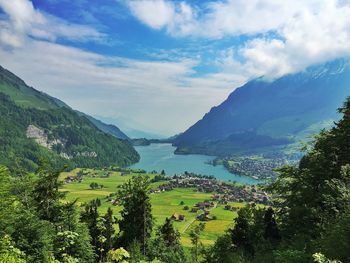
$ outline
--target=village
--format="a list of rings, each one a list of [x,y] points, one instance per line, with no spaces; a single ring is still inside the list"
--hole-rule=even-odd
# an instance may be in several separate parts
[[[223,206],[225,210],[235,211],[236,207],[231,206],[230,203],[236,202],[241,203],[246,203],[266,205],[272,205],[267,193],[261,190],[259,186],[253,185],[240,185],[230,182],[219,181],[214,176],[205,176],[186,172],[180,175],[168,176],[163,171],[154,175],[151,180],[152,183],[161,182],[158,186],[150,190],[150,194],[157,194],[182,188],[192,189],[194,192],[198,192],[212,194],[210,199],[201,201],[190,207],[182,203],[183,210],[195,214],[196,220],[203,221],[215,220],[216,216],[211,216],[210,210],[219,206]],[[64,183],[81,183],[86,178],[109,178],[113,172],[118,171],[123,177],[135,174],[142,174],[145,172],[141,170],[122,169],[114,167],[105,168],[100,171],[88,170],[82,169],[75,175],[70,175],[64,178]],[[120,205],[116,196],[116,191],[105,197],[109,203],[115,206]],[[175,221],[185,221],[187,217],[179,211],[168,216]],[[89,185],[92,190],[105,187],[94,182]]]
[[[199,214],[196,218],[201,221],[215,220],[217,218],[210,216],[210,210],[218,205],[224,205],[224,210],[235,210],[236,208],[230,206],[229,202],[242,202],[254,204],[270,205],[271,202],[266,192],[262,191],[256,186],[243,186],[219,181],[212,177],[187,173],[182,175],[173,176],[168,179],[166,183],[162,184],[158,188],[151,190],[151,193],[155,194],[167,191],[171,191],[176,188],[190,188],[198,192],[213,193],[211,200],[204,200],[203,202],[199,202],[192,207],[184,206],[183,210],[190,210],[190,212]],[[184,215],[179,213],[175,213],[170,217],[176,221],[183,221],[186,219]]]
[[[222,164],[231,173],[250,177],[257,180],[274,180],[279,174],[274,170],[285,165],[293,165],[297,164],[300,157],[299,155],[292,155],[280,154],[276,153],[276,154],[272,156],[258,155],[238,157],[233,157],[217,158],[209,163],[213,165],[218,165]]]
[[[164,191],[170,191],[175,188],[193,188],[195,191],[209,193],[213,193],[213,200],[219,203],[224,204],[228,202],[251,202],[259,204],[263,204],[268,205],[270,202],[267,193],[258,189],[259,187],[254,185],[250,186],[246,185],[244,186],[231,183],[222,182],[212,177],[203,176],[192,174],[184,174],[170,177],[165,184],[160,185],[157,189],[152,190],[153,193],[158,193]]]

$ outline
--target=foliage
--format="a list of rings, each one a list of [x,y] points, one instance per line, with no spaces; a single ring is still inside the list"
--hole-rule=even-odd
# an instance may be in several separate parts
[[[4,233],[10,237],[16,248],[23,252],[27,262],[50,262],[55,258],[63,262],[68,262],[69,258],[87,262],[93,262],[93,255],[86,226],[79,221],[79,214],[74,203],[63,202],[64,194],[58,190],[59,185],[58,178],[59,173],[47,167],[43,167],[38,170],[37,176],[11,177],[2,167],[0,170],[0,177],[2,182],[1,193],[1,211],[6,211],[7,215],[2,218],[0,226],[0,234]],[[14,202],[6,202],[11,199]],[[25,183],[27,188],[23,187]]]
[[[192,245],[191,251],[192,261],[195,262],[199,262],[201,251],[202,253],[203,247],[203,246],[201,242],[200,241],[200,236],[201,232],[205,229],[205,225],[204,223],[200,223],[200,224],[195,226],[190,232],[190,236]]]
[[[167,217],[163,225],[159,227],[158,232],[157,230],[156,238],[150,242],[149,255],[151,258],[155,258],[159,259],[164,262],[171,263],[177,263],[186,262],[185,254],[183,248],[180,243],[180,233],[174,228],[172,220]]]
[[[318,263],[341,263],[340,261],[336,260],[331,260],[325,257],[323,254],[319,253],[315,253],[313,256],[315,262]]]
[[[275,211],[270,208],[260,209],[250,206],[240,210],[235,221],[235,226],[223,237],[218,240],[212,249],[208,249],[207,262],[230,262],[229,257],[240,256],[247,262],[274,262],[278,263],[301,262],[312,262],[312,255],[316,252],[321,252],[324,256],[315,253],[314,258],[315,262],[332,262],[328,258],[345,262],[349,261],[350,242],[349,237],[350,175],[350,97],[338,111],[344,116],[331,130],[322,132],[317,136],[313,145],[301,160],[298,167],[290,166],[285,166],[279,169],[280,176],[274,183],[265,189],[273,194]],[[227,242],[231,236],[231,242]]]
[[[128,263],[128,261],[126,261],[130,258],[130,254],[123,248],[119,248],[115,250],[113,249],[109,251],[108,250],[107,259],[108,262],[123,263]]]
[[[118,199],[123,208],[120,213],[122,218],[119,222],[119,227],[122,232],[122,245],[128,246],[135,240],[141,243],[144,256],[145,255],[146,245],[151,235],[153,224],[153,217],[151,211],[151,207],[150,198],[148,194],[150,183],[149,176],[134,176],[132,179],[125,183],[117,193]]]
[[[15,247],[13,242],[10,237],[11,236],[5,235],[4,237],[0,238],[0,262],[13,263],[26,263],[25,256],[25,255],[22,251]]]

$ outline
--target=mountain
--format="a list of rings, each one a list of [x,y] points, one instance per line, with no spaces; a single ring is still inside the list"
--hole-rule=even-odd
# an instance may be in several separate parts
[[[78,114],[82,116],[84,116],[99,129],[104,132],[109,134],[117,138],[125,140],[130,140],[130,138],[116,126],[112,124],[107,124],[91,116],[81,112],[77,111]]]
[[[146,127],[142,127],[139,123],[127,118],[121,116],[117,117],[108,118],[101,116],[95,116],[99,119],[105,122],[111,123],[115,123],[118,127],[120,127],[127,136],[132,139],[138,138],[155,139],[164,139],[167,137],[166,136],[149,131],[148,131]],[[137,129],[134,128],[137,127]]]
[[[115,138],[120,136],[116,127],[111,127],[107,133],[107,125],[86,115],[79,114],[61,101],[26,85],[25,82],[9,71],[0,67],[0,163],[11,167],[32,170],[36,168],[41,159],[47,159],[58,165],[66,164],[71,167],[99,167],[111,165],[127,166],[139,160],[139,155],[128,140]]]
[[[282,149],[289,145],[295,145],[301,139],[305,139],[311,134],[317,133],[321,128],[330,127],[339,117],[336,110],[350,93],[350,63],[348,59],[339,59],[325,64],[309,67],[305,71],[284,76],[273,81],[268,81],[263,78],[254,79],[232,92],[226,100],[218,106],[213,108],[200,120],[182,134],[175,139],[174,144],[177,148],[176,153],[202,153],[214,155],[227,155],[239,153],[252,153],[264,151],[274,151]]]

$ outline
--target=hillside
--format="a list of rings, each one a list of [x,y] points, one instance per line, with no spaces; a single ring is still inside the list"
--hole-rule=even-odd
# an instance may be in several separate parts
[[[66,164],[71,167],[100,167],[113,164],[121,166],[125,166],[138,161],[139,156],[128,141],[115,138],[116,136],[103,131],[87,117],[81,116],[75,111],[59,100],[51,97],[28,86],[19,78],[5,69],[0,68],[0,139],[1,143],[0,154],[0,163],[20,169],[34,170],[42,158],[48,159],[55,164]],[[100,127],[104,125],[101,121]]]
[[[117,138],[125,140],[130,140],[130,138],[116,126],[112,124],[107,124],[93,117],[81,112],[77,111],[78,114],[82,116],[84,116],[93,124],[99,129],[104,132],[109,134]]]
[[[281,149],[288,145],[292,145],[309,136],[316,133],[322,128],[330,127],[338,117],[336,110],[350,93],[350,68],[348,60],[343,59],[312,67],[302,72],[285,76],[270,82],[261,78],[250,81],[230,94],[228,98],[220,105],[211,109],[205,116],[181,135],[177,137],[174,143],[178,148],[176,153],[203,153],[217,155],[225,155],[237,153],[251,153]]]

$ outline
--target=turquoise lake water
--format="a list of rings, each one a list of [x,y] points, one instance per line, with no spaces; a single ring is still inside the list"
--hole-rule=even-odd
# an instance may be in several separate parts
[[[170,144],[152,144],[148,146],[139,146],[135,147],[141,157],[140,161],[129,168],[143,169],[150,172],[154,170],[159,172],[163,169],[167,175],[181,174],[185,171],[203,175],[214,175],[217,179],[227,181],[235,181],[242,184],[255,184],[260,182],[249,177],[236,175],[230,173],[221,165],[213,166],[205,162],[207,162],[214,159],[215,157],[203,155],[175,155],[174,152],[175,148]]]

